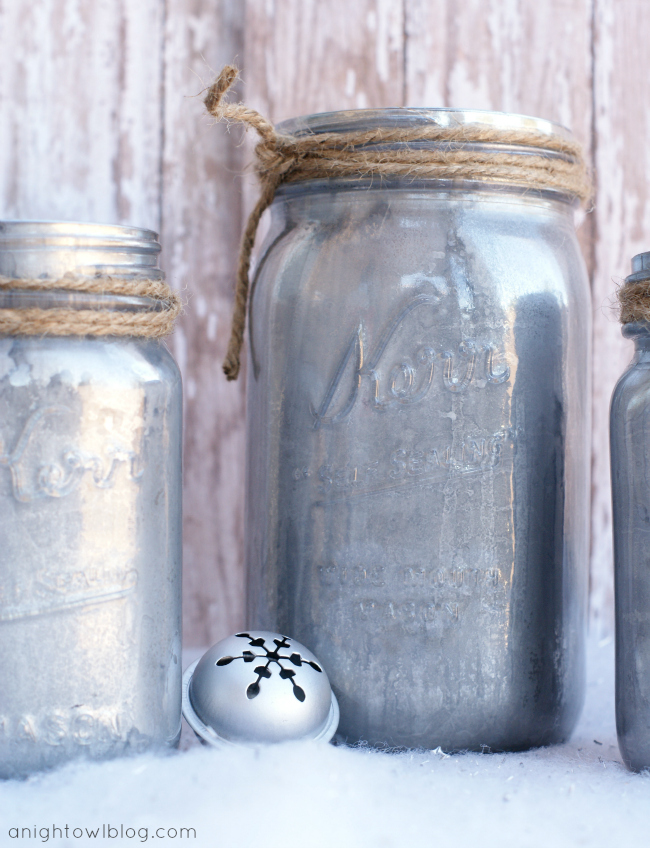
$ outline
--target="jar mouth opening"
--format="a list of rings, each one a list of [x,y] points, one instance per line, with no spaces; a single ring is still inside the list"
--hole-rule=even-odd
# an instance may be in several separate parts
[[[0,220],[0,276],[25,279],[59,278],[69,274],[92,277],[98,276],[143,277],[149,279],[164,279],[164,274],[157,264],[161,248],[154,231],[143,228],[111,224],[64,221],[24,220]]]
[[[474,109],[392,107],[394,108],[348,110],[318,113],[297,117],[277,123],[276,128],[280,134],[295,135],[363,131],[378,129],[411,129],[418,126],[431,125],[448,128],[455,128],[467,125],[482,126],[488,129],[507,131],[519,130],[550,136],[556,136],[569,141],[575,140],[573,134],[563,125],[546,119],[518,114]]]

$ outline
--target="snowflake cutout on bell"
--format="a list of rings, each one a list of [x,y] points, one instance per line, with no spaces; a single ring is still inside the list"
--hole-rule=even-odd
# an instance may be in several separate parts
[[[309,739],[327,742],[332,738],[338,726],[339,712],[338,704],[322,665],[310,651],[291,638],[266,631],[250,631],[236,634],[219,642],[188,668],[183,677],[183,715],[198,737],[207,744],[276,743],[285,741]]]

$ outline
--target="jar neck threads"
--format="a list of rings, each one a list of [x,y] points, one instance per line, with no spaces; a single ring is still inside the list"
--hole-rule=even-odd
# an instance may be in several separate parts
[[[6,335],[105,336],[133,336],[160,338],[170,333],[181,308],[180,299],[164,281],[162,271],[156,266],[160,249],[155,232],[131,228],[59,222],[0,221],[0,333]]]

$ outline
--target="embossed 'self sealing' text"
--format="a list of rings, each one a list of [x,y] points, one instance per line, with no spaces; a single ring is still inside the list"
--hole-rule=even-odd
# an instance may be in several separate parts
[[[447,445],[443,447],[399,448],[380,459],[361,463],[344,459],[335,464],[324,464],[316,469],[306,466],[293,468],[292,475],[295,482],[312,479],[316,480],[316,492],[329,500],[350,497],[361,494],[368,494],[417,485],[440,478],[510,467],[515,440],[521,439],[524,431],[520,428],[507,427],[500,430],[486,438],[478,435],[474,438],[468,438],[458,447]]]

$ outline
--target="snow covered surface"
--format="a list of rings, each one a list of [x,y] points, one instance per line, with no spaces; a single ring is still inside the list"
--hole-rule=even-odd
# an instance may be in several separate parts
[[[622,765],[616,742],[613,705],[613,645],[611,640],[590,643],[588,698],[582,720],[570,744],[515,754],[468,754],[449,756],[429,751],[396,754],[305,743],[258,749],[211,750],[197,745],[185,726],[180,752],[163,757],[148,755],[98,764],[79,763],[22,781],[0,783],[0,845],[119,845],[152,844],[205,846],[211,848],[401,848],[405,846],[466,846],[527,848],[531,846],[645,846],[650,842],[650,776],[632,774]],[[14,828],[30,828],[31,837],[14,838]],[[182,834],[181,828],[194,828],[197,836]],[[100,829],[96,838],[87,835],[85,829]]]

